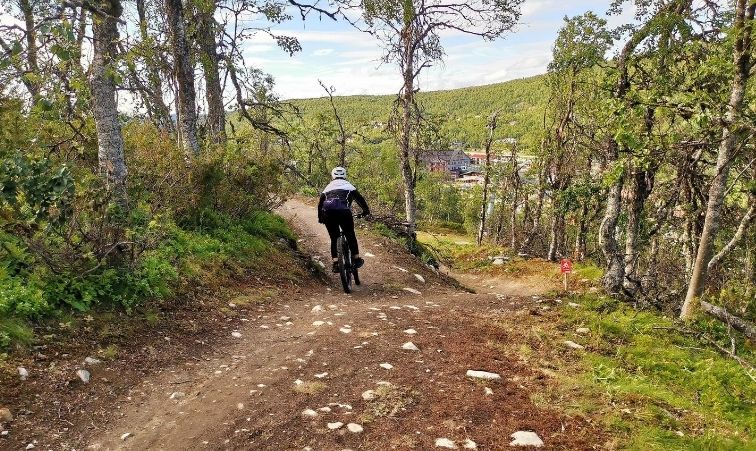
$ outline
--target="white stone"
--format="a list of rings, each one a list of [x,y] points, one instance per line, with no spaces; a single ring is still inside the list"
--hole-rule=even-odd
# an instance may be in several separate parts
[[[420,350],[414,343],[410,342],[407,342],[402,345],[402,349],[412,351],[420,351]]]
[[[170,399],[172,400],[176,400],[181,399],[185,397],[185,393],[183,392],[174,392],[170,395]]]
[[[497,266],[504,265],[505,261],[503,258],[495,258],[492,264]]]
[[[439,448],[456,449],[457,449],[457,447],[455,443],[451,440],[447,438],[437,438],[435,441],[435,446]]]
[[[500,380],[501,378],[500,374],[490,372],[473,370],[468,370],[466,374],[467,378],[468,377],[480,379],[487,380]]]
[[[326,406],[327,407],[322,407],[318,409],[320,411],[325,413],[329,413],[333,410],[331,408]]]
[[[282,316],[281,315],[280,320],[285,322],[287,321],[290,321],[291,319],[291,317],[287,316]]]
[[[413,335],[417,333],[418,332],[414,329],[410,329],[412,328],[404,330],[405,335],[406,334]]]
[[[488,387],[485,387],[484,389],[484,393],[486,396],[490,396],[494,393],[492,389]]]
[[[468,449],[477,449],[477,443],[472,440],[468,438],[464,441],[463,448]]]
[[[349,423],[348,425],[347,423],[347,428],[350,432],[355,433],[360,433],[364,430],[362,426],[358,424],[354,423]]]
[[[405,287],[403,290],[413,294],[419,295],[423,294],[421,292],[413,288]]]
[[[86,357],[84,360],[84,364],[89,365],[96,365],[102,362],[98,359],[91,357]]]
[[[425,279],[422,275],[418,274],[414,274],[415,278],[422,283],[425,283]]]
[[[323,321],[314,321],[312,324],[312,325],[317,327],[321,326],[326,323]]]
[[[315,374],[314,377],[321,379],[326,377],[329,373],[327,372],[322,372],[324,373]]]
[[[401,267],[395,266],[393,266],[391,267],[405,273],[408,273],[409,271]]]
[[[21,380],[24,381],[29,377],[29,373],[27,369],[23,367],[18,367],[17,369]]]
[[[120,438],[122,441],[127,439],[127,438],[131,437],[132,434],[130,432],[126,432],[120,436]]]
[[[364,392],[361,394],[363,400],[369,401],[374,399],[377,397],[377,393],[373,390],[368,390]]]
[[[577,308],[581,306],[582,305],[573,302],[569,302],[568,304],[570,307]]]
[[[530,431],[518,431],[510,435],[514,439],[510,442],[510,446],[526,446],[541,447],[545,444],[540,437],[534,432]]]
[[[310,310],[314,313],[322,312],[323,309],[321,305],[316,305]]]
[[[78,369],[76,373],[82,382],[86,384],[90,382],[91,376],[90,372],[84,369]]]
[[[231,333],[232,337],[237,338],[241,338],[242,336],[241,332],[235,331]]]
[[[416,306],[412,305],[404,305],[404,307],[409,309],[412,310],[417,311],[421,310]]]
[[[305,383],[302,380],[298,379],[294,381],[294,385],[300,386],[298,385],[302,385]]]
[[[341,333],[348,334],[352,332],[352,330],[353,329],[344,327],[339,329]]]
[[[365,252],[363,255],[366,257],[371,258],[375,258],[375,255],[369,252]]]
[[[381,365],[380,363],[380,367],[385,369],[390,370],[394,368],[393,365],[392,365],[388,363],[382,363]]]
[[[244,408],[244,404],[242,403],[237,403],[236,407],[237,407],[238,410],[243,410]]]
[[[302,416],[309,417],[315,417],[319,414],[317,412],[309,408],[302,411]]]
[[[588,334],[590,333],[590,329],[588,328],[582,327],[576,329],[576,333],[581,334]]]
[[[343,424],[342,422],[333,422],[327,424],[328,429],[333,430],[335,430],[340,428],[344,425]]]
[[[32,443],[29,443],[26,447],[25,449],[28,450],[34,449],[35,447],[36,446]]]
[[[585,349],[585,347],[584,346],[569,340],[567,340],[563,342],[567,347],[580,350]]]

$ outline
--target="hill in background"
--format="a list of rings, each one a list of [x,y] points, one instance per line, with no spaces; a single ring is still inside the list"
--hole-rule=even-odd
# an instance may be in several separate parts
[[[542,128],[544,108],[548,100],[545,75],[531,77],[488,85],[441,91],[420,92],[418,96],[419,103],[428,113],[445,117],[447,122],[444,128],[447,136],[451,141],[462,141],[473,147],[478,146],[484,135],[487,118],[493,111],[501,110],[500,128],[496,135],[517,138],[526,149],[537,143]],[[396,95],[354,95],[352,96],[336,96],[334,100],[339,113],[346,122],[353,124],[385,123],[391,113]],[[292,100],[301,109],[305,117],[319,115],[333,115],[327,96],[320,98]]]

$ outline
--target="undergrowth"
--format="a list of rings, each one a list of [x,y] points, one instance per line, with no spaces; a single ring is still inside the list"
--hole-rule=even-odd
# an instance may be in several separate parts
[[[756,442],[753,435],[756,430],[756,383],[736,361],[723,355],[714,348],[708,340],[730,343],[727,332],[721,324],[711,321],[701,322],[692,329],[686,328],[674,321],[653,312],[639,311],[607,297],[592,295],[576,295],[570,300],[581,304],[582,308],[565,308],[560,318],[560,329],[572,331],[579,327],[590,328],[590,335],[583,337],[570,333],[570,339],[580,342],[588,349],[578,361],[576,371],[563,372],[558,384],[562,406],[573,413],[593,417],[598,416],[605,427],[620,439],[622,448],[642,450],[653,449],[754,449]],[[753,350],[741,341],[735,352],[744,359],[753,361]]]
[[[53,273],[41,265],[32,265],[33,258],[21,251],[19,246],[14,260],[6,256],[0,269],[0,350],[28,346],[33,340],[33,324],[51,318],[60,318],[72,312],[82,313],[95,309],[122,309],[129,313],[148,302],[158,302],[176,295],[187,287],[212,284],[216,279],[239,273],[264,263],[266,256],[273,251],[273,243],[280,239],[290,242],[295,238],[283,219],[268,212],[254,212],[240,219],[215,212],[205,212],[202,222],[179,225],[169,221],[152,225],[163,237],[158,246],[143,253],[133,266],[106,266],[84,275],[70,272]],[[7,270],[8,266],[26,264],[26,269]]]

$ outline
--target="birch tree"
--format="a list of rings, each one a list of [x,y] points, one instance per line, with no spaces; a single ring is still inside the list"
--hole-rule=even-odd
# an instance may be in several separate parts
[[[687,292],[680,314],[681,319],[688,320],[692,318],[697,304],[704,290],[711,260],[714,253],[714,245],[718,230],[731,166],[740,138],[745,126],[742,122],[742,116],[747,85],[751,75],[752,65],[752,30],[756,2],[752,0],[737,0],[733,30],[734,42],[732,53],[734,71],[730,89],[730,98],[724,119],[721,141],[718,148],[715,174],[708,192],[708,200],[704,225],[699,241],[697,254]]]
[[[383,60],[397,65],[401,74],[402,84],[397,98],[398,112],[397,117],[398,144],[402,178],[404,186],[405,212],[410,235],[414,234],[417,218],[417,203],[415,195],[416,175],[413,163],[417,149],[412,149],[411,144],[414,124],[418,122],[418,109],[415,97],[419,88],[417,81],[422,71],[443,60],[444,51],[441,42],[441,33],[449,31],[494,40],[513,28],[519,18],[522,0],[474,0],[466,2],[435,0],[365,0],[360,3],[365,30],[378,38],[386,49]]]
[[[185,12],[182,0],[164,0],[168,29],[173,57],[174,73],[177,85],[177,106],[179,133],[182,145],[189,159],[200,154],[200,149],[197,137],[197,121],[194,67],[190,58],[189,41],[187,36]]]
[[[90,70],[90,84],[92,99],[92,110],[97,133],[99,167],[115,197],[116,202],[126,207],[126,185],[127,169],[124,154],[123,139],[116,101],[116,84],[115,79],[117,75],[116,59],[117,55],[117,44],[119,40],[118,22],[122,12],[122,6],[119,0],[102,0],[97,4],[101,13],[93,15],[93,55]]]

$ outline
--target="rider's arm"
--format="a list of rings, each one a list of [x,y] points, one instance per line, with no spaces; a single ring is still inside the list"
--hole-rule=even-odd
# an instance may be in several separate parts
[[[362,214],[364,215],[368,215],[370,214],[370,210],[366,201],[363,196],[359,193],[360,192],[356,190],[352,192],[352,196],[354,200],[355,200],[362,210]]]
[[[318,207],[317,206],[318,220],[320,224],[324,223],[323,204],[325,200],[325,194],[321,193],[319,200]]]

